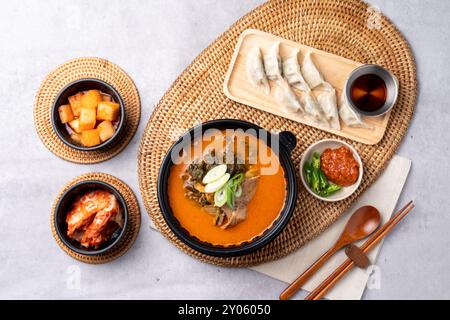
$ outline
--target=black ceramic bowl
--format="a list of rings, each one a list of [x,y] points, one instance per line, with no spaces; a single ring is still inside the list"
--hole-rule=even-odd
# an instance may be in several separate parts
[[[62,195],[55,208],[54,223],[55,229],[61,241],[72,250],[83,255],[96,255],[104,253],[112,249],[119,244],[125,233],[128,223],[128,213],[126,203],[123,197],[114,187],[107,183],[97,180],[81,181],[71,187]],[[124,227],[118,230],[112,235],[110,239],[99,248],[90,250],[83,247],[76,241],[67,236],[67,229],[66,216],[70,209],[76,197],[92,190],[97,190],[102,189],[108,191],[117,197],[122,214],[123,212],[124,219]]]
[[[287,193],[283,210],[273,225],[260,236],[248,242],[235,246],[220,247],[204,242],[189,234],[178,221],[174,216],[169,204],[169,198],[167,189],[171,166],[173,165],[171,153],[174,148],[178,148],[187,141],[182,139],[190,136],[193,140],[199,126],[191,129],[186,133],[171,147],[163,161],[159,173],[157,194],[160,207],[166,222],[170,228],[179,239],[194,250],[211,256],[228,257],[238,256],[248,254],[257,250],[268,244],[277,237],[287,224],[293,212],[297,197],[297,187],[296,170],[291,158],[291,153],[295,147],[297,142],[295,135],[290,132],[280,132],[279,137],[280,145],[278,155],[280,163],[283,167],[287,184]],[[259,126],[242,120],[226,119],[206,122],[201,125],[202,134],[206,129],[243,129],[244,131],[248,129],[255,129],[258,136],[261,131],[267,133],[268,138],[267,145],[271,145],[270,134]]]
[[[98,79],[87,78],[83,79],[77,80],[69,84],[60,91],[57,96],[52,107],[51,119],[53,128],[60,139],[67,145],[72,148],[82,151],[91,151],[103,148],[114,143],[116,139],[120,134],[124,127],[125,114],[125,110],[123,101],[117,90],[107,83]],[[81,91],[86,91],[88,90],[99,90],[112,96],[115,102],[117,102],[120,106],[120,119],[114,135],[106,141],[96,146],[90,147],[85,147],[75,144],[71,139],[69,134],[66,129],[66,125],[61,123],[59,116],[58,109],[60,105],[68,104],[68,98],[73,95]]]

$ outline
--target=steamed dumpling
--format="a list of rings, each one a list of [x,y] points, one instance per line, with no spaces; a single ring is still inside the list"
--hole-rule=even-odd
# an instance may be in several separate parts
[[[325,83],[325,81],[322,75],[318,69],[316,67],[311,57],[311,51],[309,51],[306,55],[303,64],[301,71],[302,71],[303,76],[311,89],[313,89]]]
[[[259,47],[255,46],[249,52],[247,56],[247,64],[246,62],[247,70],[247,75],[251,82],[266,94],[270,94],[270,88],[267,77],[264,70],[263,59],[261,51]]]
[[[299,65],[298,59],[299,49],[294,49],[291,54],[283,63],[283,73],[285,77],[289,84],[298,89],[304,92],[309,92],[310,89],[303,76],[301,72],[300,63]]]
[[[263,57],[264,63],[265,73],[268,79],[273,81],[277,81],[281,80],[282,76],[282,65],[281,58],[279,52],[280,42],[276,42],[267,52],[264,56],[264,59]]]
[[[276,87],[275,92],[275,98],[278,104],[284,108],[288,112],[304,112],[300,102],[288,83],[285,79],[280,79]]]
[[[362,128],[373,129],[373,128],[364,122],[359,114],[352,109],[348,104],[346,100],[344,92],[341,95],[340,102],[339,115],[342,120],[347,126],[352,127]]]
[[[340,130],[340,125],[338,112],[337,105],[336,92],[334,88],[332,88],[329,90],[321,92],[317,98],[317,99],[324,113],[324,114],[332,129]]]
[[[329,127],[329,124],[317,100],[311,91],[304,95],[303,100],[304,104],[305,112],[309,115],[313,122],[321,126],[328,127]]]

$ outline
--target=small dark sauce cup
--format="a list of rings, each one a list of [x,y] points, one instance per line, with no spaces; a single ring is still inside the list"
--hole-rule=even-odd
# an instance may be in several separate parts
[[[76,80],[65,87],[59,92],[52,107],[51,116],[52,125],[54,130],[60,139],[68,146],[77,150],[84,151],[92,151],[101,149],[111,145],[116,142],[117,138],[125,127],[125,109],[123,100],[115,88],[102,80],[90,78],[86,78],[84,79]],[[114,134],[110,139],[96,146],[90,147],[83,147],[73,142],[66,128],[66,125],[61,123],[59,116],[58,109],[61,105],[68,104],[68,98],[76,93],[89,90],[99,90],[104,93],[109,94],[120,107],[120,119]]]
[[[128,223],[128,212],[125,200],[121,194],[112,186],[102,181],[94,180],[80,182],[71,187],[62,195],[55,208],[54,222],[55,229],[61,241],[73,251],[83,255],[97,255],[108,252],[120,243],[127,229]],[[86,249],[77,241],[72,239],[67,236],[67,231],[68,227],[66,221],[66,217],[76,198],[81,195],[94,190],[104,190],[113,194],[119,203],[120,209],[124,219],[124,227],[115,231],[108,241],[104,243],[97,249]]]
[[[370,64],[365,64],[352,71],[346,82],[344,89],[345,98],[350,107],[356,112],[365,116],[375,117],[383,115],[391,110],[394,106],[398,98],[399,86],[397,78],[388,70],[378,65]],[[386,94],[384,104],[374,110],[364,110],[358,107],[356,103],[352,99],[352,90],[354,85],[357,80],[365,76],[373,76],[380,79],[384,82]]]

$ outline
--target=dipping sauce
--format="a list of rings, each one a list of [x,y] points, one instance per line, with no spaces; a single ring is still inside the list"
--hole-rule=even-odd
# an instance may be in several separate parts
[[[370,112],[375,111],[382,108],[385,104],[387,97],[387,88],[384,80],[380,77],[374,74],[366,74],[356,79],[353,83],[351,89],[351,97],[352,101],[356,107],[364,111]]]
[[[348,147],[343,146],[337,149],[327,149],[322,153],[321,158],[321,168],[326,177],[332,182],[338,185],[343,186],[348,186],[352,185],[357,182],[359,175],[359,164],[354,157],[352,152]]]

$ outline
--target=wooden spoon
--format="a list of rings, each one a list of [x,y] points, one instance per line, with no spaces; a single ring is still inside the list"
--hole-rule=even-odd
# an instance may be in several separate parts
[[[381,218],[378,210],[372,206],[364,206],[355,211],[347,223],[340,237],[332,248],[331,248],[325,253],[301,275],[288,287],[280,295],[280,300],[286,300],[296,293],[307,280],[334,254],[339,250],[353,242],[366,238],[378,228],[381,222]]]

